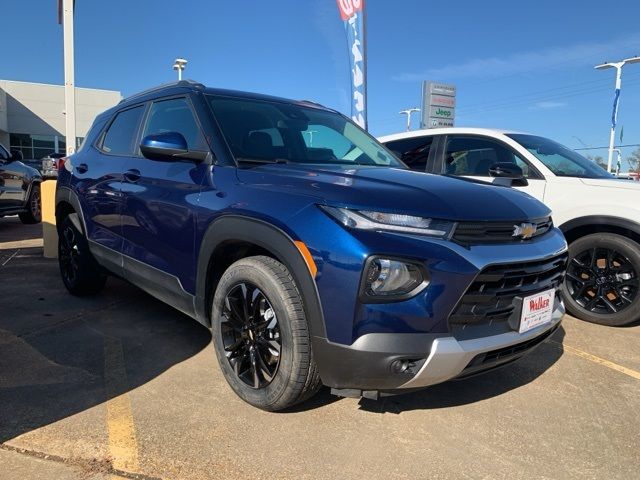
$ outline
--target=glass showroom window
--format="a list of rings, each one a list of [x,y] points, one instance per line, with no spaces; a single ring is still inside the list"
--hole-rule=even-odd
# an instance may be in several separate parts
[[[10,150],[21,150],[24,159],[40,159],[50,154],[55,152],[56,135],[32,135],[28,134],[10,133]],[[64,153],[66,149],[65,136],[57,136],[58,140],[58,152]],[[83,137],[76,137],[76,148],[81,144],[84,139]]]
[[[17,150],[21,151],[25,159],[29,159],[33,158],[33,150],[30,135],[26,134],[10,134],[10,150]]]

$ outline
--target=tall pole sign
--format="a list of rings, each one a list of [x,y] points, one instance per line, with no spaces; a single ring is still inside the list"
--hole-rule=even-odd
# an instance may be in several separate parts
[[[366,57],[366,24],[365,17],[366,13],[365,4],[365,0],[336,0],[339,12],[344,24],[348,44],[351,75],[351,89],[352,93],[351,110],[351,116],[354,122],[364,129],[367,129],[367,91],[366,82],[367,78]]]
[[[74,67],[74,32],[73,28],[74,6],[75,0],[58,0],[58,22],[63,25],[64,51],[65,100],[65,124],[66,146],[66,154],[69,155],[74,153],[76,149],[75,92]]]
[[[450,127],[454,126],[456,100],[456,87],[453,85],[429,81],[423,81],[422,104],[422,115],[421,128],[425,129],[429,128]]]

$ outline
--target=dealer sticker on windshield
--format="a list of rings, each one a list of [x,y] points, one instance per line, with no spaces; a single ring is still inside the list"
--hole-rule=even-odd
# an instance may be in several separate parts
[[[540,325],[551,322],[553,310],[555,294],[555,290],[551,289],[537,294],[526,297],[523,300],[519,333],[524,333]]]

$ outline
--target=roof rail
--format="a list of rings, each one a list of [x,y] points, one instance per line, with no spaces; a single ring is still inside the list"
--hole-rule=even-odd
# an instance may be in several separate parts
[[[171,82],[162,84],[132,95],[123,99],[118,103],[123,103],[142,96],[149,94],[171,87],[190,87],[199,89],[203,89],[206,87],[201,83],[197,82],[193,80],[186,79],[175,82]]]
[[[323,105],[317,102],[309,100],[303,99],[304,100],[299,100],[300,103],[302,103],[314,105],[319,106],[325,108],[327,108]]]

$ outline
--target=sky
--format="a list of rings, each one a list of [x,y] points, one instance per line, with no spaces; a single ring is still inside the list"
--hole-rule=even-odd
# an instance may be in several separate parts
[[[456,126],[488,127],[519,130],[550,137],[572,148],[608,146],[615,73],[613,69],[598,71],[593,68],[598,63],[640,55],[640,1],[620,0],[614,4],[600,0],[567,1],[539,0],[533,2],[491,1],[367,0],[368,110],[369,131],[376,136],[403,131],[405,119],[398,111],[420,105],[423,79],[455,84],[457,88]],[[174,81],[173,60],[182,56],[189,61],[184,75],[210,86],[265,93],[289,98],[313,100],[347,114],[351,113],[349,60],[344,28],[334,0],[110,0],[106,2],[76,0],[76,86],[118,90],[125,96],[161,83]],[[63,84],[62,27],[57,22],[57,0],[3,0],[4,61],[0,63],[0,79]],[[624,66],[616,141],[619,145],[619,127],[624,126],[623,144],[640,144],[640,64]],[[607,158],[605,149],[588,152]],[[622,149],[625,156],[636,148]]]

